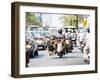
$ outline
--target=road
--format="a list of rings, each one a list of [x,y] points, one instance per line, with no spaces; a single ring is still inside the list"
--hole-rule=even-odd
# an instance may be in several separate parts
[[[80,53],[82,52],[76,47],[75,46],[72,52],[73,53],[69,53],[67,54],[62,56],[64,57],[60,58],[56,55],[50,56],[49,55],[47,50],[39,50],[39,55],[35,57],[30,59],[29,67],[35,67],[48,66],[60,66],[73,65],[81,65],[86,64],[88,63],[84,63],[83,54],[84,53]]]

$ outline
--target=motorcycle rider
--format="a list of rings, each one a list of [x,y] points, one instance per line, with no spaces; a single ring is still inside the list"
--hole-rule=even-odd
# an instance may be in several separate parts
[[[26,48],[26,67],[28,67],[29,61],[29,57],[30,53]],[[26,46],[28,43],[28,41],[26,41]]]
[[[76,34],[74,30],[73,31],[71,34],[72,42],[72,46],[74,44],[76,47]]]
[[[49,56],[53,55],[54,47],[54,38],[55,40],[54,36],[52,36],[50,41],[48,43],[48,48]]]
[[[73,51],[71,51],[73,48],[71,40],[71,31],[69,31],[66,29],[65,35],[66,47],[66,53],[71,52]]]
[[[57,52],[59,56],[62,57],[62,53],[63,55],[64,53],[64,42],[63,44],[64,40],[64,35],[62,33],[62,29],[60,29],[59,28],[58,33],[56,37],[57,41]],[[60,55],[61,55],[61,56],[60,56]]]

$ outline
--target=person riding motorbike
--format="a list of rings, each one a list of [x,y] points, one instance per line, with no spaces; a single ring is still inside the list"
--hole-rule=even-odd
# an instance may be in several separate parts
[[[56,37],[57,41],[56,47],[57,49],[57,53],[60,58],[61,58],[63,54],[65,54],[64,50],[65,52],[63,43],[64,41],[64,35],[62,33],[62,29],[60,29],[59,28],[58,33]]]
[[[60,58],[62,57],[63,53],[63,46],[61,40],[59,38],[57,46],[57,53]]]
[[[54,36],[52,36],[50,41],[48,43],[48,51],[50,56],[53,55],[54,47]]]
[[[73,31],[71,34],[72,45],[74,46],[74,44],[76,48],[76,34],[74,30]]]
[[[71,36],[71,32],[68,32],[68,30],[66,30],[65,35],[66,47],[66,53],[71,52],[72,52],[73,46],[72,45]]]

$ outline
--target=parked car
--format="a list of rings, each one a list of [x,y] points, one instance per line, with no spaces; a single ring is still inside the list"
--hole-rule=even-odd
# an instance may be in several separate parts
[[[32,32],[33,37],[34,36],[36,44],[37,42],[38,47],[43,47],[41,48],[46,49],[46,42],[45,37],[42,32],[37,31],[33,31],[35,32]]]

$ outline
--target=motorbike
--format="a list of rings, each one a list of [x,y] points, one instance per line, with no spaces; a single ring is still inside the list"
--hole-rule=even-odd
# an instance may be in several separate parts
[[[53,51],[55,55],[56,53],[58,57],[59,55],[59,58],[62,58],[62,56],[68,53],[71,53],[72,51],[72,45],[71,47],[72,43],[71,45],[71,40],[58,39],[54,42],[54,43],[51,49],[53,48],[53,49],[52,53]]]
[[[27,42],[29,41],[26,41],[26,47],[25,45],[26,50],[25,48],[26,52],[26,67],[28,67],[29,60],[30,56],[30,52],[31,52],[32,45]]]
[[[56,50],[57,54],[59,57],[59,58],[63,58],[61,57],[66,54],[65,49],[65,41],[62,39],[58,41],[57,45],[56,49],[57,48]]]
[[[65,47],[66,53],[71,53],[73,48],[71,42],[71,40],[65,40]]]
[[[71,40],[66,40],[62,38],[56,38],[56,40],[54,40],[53,44],[50,43],[49,43],[49,44],[48,50],[51,51],[52,55],[57,54],[58,57],[59,55],[59,58],[62,58],[62,56],[68,53],[71,53],[72,51],[72,47]],[[50,44],[53,45],[51,47]],[[52,42],[52,41],[51,40],[51,42]],[[50,53],[50,55],[51,55],[51,54]]]
[[[84,56],[86,57],[84,61],[85,63],[86,61],[89,65],[90,61],[90,57],[89,50],[90,52],[89,47],[85,47],[84,50],[84,54],[85,52]]]
[[[80,43],[80,47],[82,54],[84,51],[85,43],[82,41]]]

